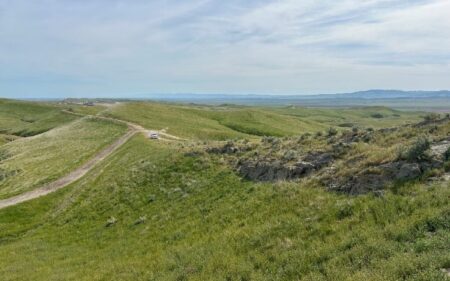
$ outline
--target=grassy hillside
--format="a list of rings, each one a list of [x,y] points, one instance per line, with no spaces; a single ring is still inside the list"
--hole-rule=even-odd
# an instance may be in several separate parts
[[[450,267],[450,257],[448,249],[450,212],[448,201],[450,194],[449,186],[413,184],[402,185],[380,197],[369,195],[354,197],[327,192],[319,187],[296,183],[254,183],[242,180],[219,160],[205,156],[186,156],[178,145],[152,142],[137,135],[133,140],[82,180],[67,188],[49,196],[0,211],[0,274],[3,280],[17,280],[26,276],[31,280],[61,279],[66,280],[381,280],[446,280],[439,268]]]
[[[103,105],[93,105],[89,106],[77,104],[66,103],[60,106],[62,107],[68,111],[73,112],[78,114],[89,115],[96,115],[103,111],[107,109],[107,107]]]
[[[207,139],[223,139],[246,136],[246,135],[221,125],[218,121],[214,120],[203,114],[203,110],[193,107],[172,105],[144,102],[139,103],[124,103],[101,113],[105,115],[137,123],[149,129],[166,129],[171,134],[186,138]]]
[[[422,117],[423,113],[394,110],[384,107],[368,107],[333,109],[329,108],[310,108],[294,107],[289,107],[272,109],[276,112],[283,114],[294,116],[300,119],[305,119],[331,126],[342,127],[350,127],[354,126],[359,127],[363,127],[382,128],[401,125],[401,124],[418,122]]]
[[[0,198],[5,198],[26,191],[30,190],[43,184],[56,179],[62,175],[71,171],[83,163],[96,152],[116,139],[125,132],[125,127],[108,121],[93,119],[82,119],[34,137],[19,139],[4,145],[0,149]]]
[[[39,134],[61,125],[65,124],[77,119],[77,117],[63,112],[61,112],[61,108],[55,105],[40,103],[9,100],[4,100],[0,99],[0,134],[9,134],[21,136],[30,136]]]
[[[422,125],[403,127],[393,130],[349,129],[353,127],[391,127],[419,119],[419,114],[400,112],[380,107],[351,109],[263,108],[256,107],[177,105],[138,102],[108,107],[74,107],[72,111],[87,114],[102,114],[138,123],[149,129],[166,129],[169,133],[189,139],[185,141],[156,141],[137,135],[75,183],[50,195],[0,210],[0,280],[6,280],[296,280],[365,280],[370,281],[403,280],[409,281],[448,280],[440,269],[450,268],[450,196],[449,181],[428,181],[432,178],[450,174],[450,158],[415,179],[394,181],[380,192],[371,192],[356,196],[331,191],[321,180],[321,176],[329,176],[333,182],[355,179],[372,179],[383,174],[379,167],[418,150],[416,144],[424,135],[435,144],[448,140],[450,125],[449,119],[436,119]],[[58,177],[79,166],[97,151],[125,132],[125,127],[104,120],[82,118],[37,136],[19,139],[0,145],[0,199],[34,188]],[[278,170],[285,161],[289,166],[305,155],[313,155],[315,151],[335,150],[338,158],[329,166],[310,176],[289,181],[262,182],[246,180],[236,171],[236,164],[243,160],[275,163]],[[243,147],[239,152],[206,153],[213,146],[234,148]],[[35,105],[47,107],[38,116],[61,113],[46,105]],[[16,111],[26,113],[30,103],[24,103],[25,108]],[[238,141],[209,141],[242,138]],[[331,125],[343,131],[327,130]],[[64,116],[57,125],[67,122]],[[260,135],[283,136],[278,138]]]
[[[256,136],[282,136],[297,135],[307,132],[314,132],[324,130],[330,126],[343,127],[362,126],[369,127],[380,127],[391,126],[419,120],[419,115],[415,113],[408,113],[382,108],[356,109],[345,109],[341,110],[333,109],[283,108],[259,108],[228,106],[203,106],[163,104],[141,102],[139,103],[125,103],[102,112],[102,114],[138,123],[147,128],[156,129],[167,129],[169,133],[187,138],[202,139],[214,139],[218,140]]]
[[[0,134],[0,146],[1,146],[7,143],[17,139],[20,138],[20,137],[13,135]]]
[[[305,119],[300,119],[285,115],[272,112],[266,109],[250,108],[240,108],[226,107],[220,110],[220,106],[217,110],[204,110],[198,113],[211,119],[216,120],[222,125],[233,130],[255,136],[285,136],[324,129],[325,129],[327,125]]]

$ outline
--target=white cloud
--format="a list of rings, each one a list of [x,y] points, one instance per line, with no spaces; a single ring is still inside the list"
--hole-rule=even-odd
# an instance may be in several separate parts
[[[59,82],[52,85],[52,92],[82,93],[87,91],[105,94],[111,93],[158,92],[254,92],[275,93],[334,92],[373,88],[412,88],[423,89],[450,88],[450,46],[450,0],[366,0],[318,1],[308,0],[248,1],[232,0],[228,1],[208,0],[185,1],[177,0],[155,1],[66,1],[46,0],[37,2],[0,0],[0,92],[8,91],[19,94],[25,90],[41,94],[50,88],[47,81]],[[17,87],[19,82],[30,85]]]

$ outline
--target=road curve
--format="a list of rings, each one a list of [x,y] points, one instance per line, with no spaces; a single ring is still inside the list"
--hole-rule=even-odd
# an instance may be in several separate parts
[[[163,130],[147,129],[138,124],[123,120],[111,117],[109,117],[98,115],[86,115],[78,113],[73,112],[68,110],[62,110],[62,112],[73,115],[81,117],[88,117],[101,119],[116,122],[127,125],[129,127],[135,129],[135,130],[144,134],[147,135],[151,132],[158,132],[159,136],[168,140],[174,140],[183,141],[187,140],[167,133]]]
[[[65,187],[81,178],[85,175],[97,164],[103,160],[110,155],[124,144],[133,136],[139,131],[134,128],[129,126],[129,129],[126,134],[125,134],[113,143],[97,154],[86,163],[80,167],[75,170],[71,172],[67,175],[60,178],[53,182],[47,184],[41,187],[25,193],[9,198],[0,201],[0,209],[2,209],[11,206],[40,197],[56,191],[60,189]]]
[[[25,193],[5,199],[0,200],[0,209],[15,205],[43,196],[61,189],[83,177],[85,175],[97,164],[110,155],[129,140],[133,136],[137,133],[147,134],[154,130],[149,130],[137,124],[122,120],[103,116],[93,115],[85,115],[65,110],[62,110],[63,112],[81,117],[95,118],[100,119],[107,120],[124,124],[128,126],[128,130],[127,133],[103,150],[97,154],[86,163],[80,167],[66,175],[56,180],[41,187]],[[172,135],[159,131],[160,136],[164,137],[160,140],[186,140]]]

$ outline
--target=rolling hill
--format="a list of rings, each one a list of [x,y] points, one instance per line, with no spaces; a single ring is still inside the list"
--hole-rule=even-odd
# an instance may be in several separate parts
[[[448,170],[448,162],[443,162],[414,178],[393,182],[374,192],[366,192],[356,196],[332,190],[322,182],[322,172],[340,181],[357,175],[369,178],[383,173],[380,167],[402,157],[414,149],[421,136],[426,135],[434,148],[448,139],[450,121],[445,117],[426,116],[428,121],[421,122],[423,113],[400,112],[382,107],[346,109],[311,109],[292,107],[205,106],[138,102],[124,103],[113,107],[88,108],[72,106],[72,111],[111,117],[136,123],[148,129],[164,129],[187,140],[151,140],[138,133],[79,180],[49,195],[0,210],[0,275],[2,280],[366,280],[448,280],[442,271],[450,267],[450,213],[448,181],[443,180]],[[0,195],[5,197],[35,188],[37,183],[47,181],[68,172],[125,133],[125,125],[93,117],[79,117],[68,114],[72,120],[67,122],[64,116],[57,127],[37,136],[11,140],[0,146],[0,168],[23,171],[0,181]],[[274,159],[271,163],[291,165],[297,155],[317,156],[335,150],[333,163],[307,176],[292,180],[256,181],[242,177],[236,168],[243,161]],[[66,116],[67,105],[47,105],[24,103],[23,113],[31,106],[46,107],[45,113]],[[4,125],[12,133],[15,129]]]

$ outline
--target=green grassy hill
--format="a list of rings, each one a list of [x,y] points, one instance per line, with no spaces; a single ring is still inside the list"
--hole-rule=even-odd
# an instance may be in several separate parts
[[[350,127],[354,126],[359,127],[386,128],[384,127],[396,126],[407,123],[413,123],[421,120],[421,115],[425,115],[418,112],[401,111],[383,107],[363,107],[340,109],[289,107],[273,109],[275,111],[281,114],[294,116],[300,119],[305,119],[330,126],[343,127]]]
[[[423,179],[397,183],[382,194],[370,193],[354,196],[329,191],[316,180],[256,182],[242,179],[222,156],[205,153],[212,140],[232,138],[250,138],[250,145],[262,142],[259,135],[287,136],[319,131],[344,123],[351,123],[361,127],[379,127],[401,125],[408,119],[418,120],[418,114],[398,112],[383,108],[337,110],[293,108],[254,108],[227,106],[215,107],[159,104],[153,103],[129,103],[95,112],[138,123],[150,129],[168,128],[169,133],[190,139],[186,141],[155,141],[138,134],[80,180],[50,195],[0,210],[0,280],[284,280],[361,280],[374,281],[397,280],[449,280],[440,269],[450,267],[450,191],[448,182],[428,182]],[[2,183],[3,196],[32,188],[34,183],[65,173],[102,146],[123,134],[125,128],[108,122],[84,118],[35,137],[16,140],[0,146],[0,150],[9,152],[14,157],[8,158],[6,152],[0,168],[7,163],[17,169],[36,171],[19,178],[13,176]],[[435,138],[448,136],[449,125],[435,129],[430,125],[425,128],[406,127],[394,134],[375,134],[373,143],[361,141],[342,167],[375,161],[391,152],[383,147],[398,145],[397,140],[419,136],[432,130]],[[283,142],[270,138],[274,147],[266,153],[287,149]],[[281,138],[307,149],[299,137]],[[329,146],[327,136],[321,136],[320,145]],[[309,136],[305,142],[314,142],[317,136]],[[376,148],[374,159],[370,158],[372,148]]]
[[[124,133],[126,129],[123,125],[118,125],[114,123],[107,121],[95,119],[80,119],[69,124],[47,132],[40,135],[28,138],[22,138],[4,145],[0,147],[0,166],[0,198],[5,198],[33,189],[58,178],[68,173],[85,162],[90,157]]]
[[[139,135],[84,179],[68,188],[46,197],[0,211],[0,274],[4,280],[16,280],[26,276],[32,280],[64,279],[69,280],[325,280],[446,280],[438,268],[450,266],[450,258],[448,249],[450,216],[448,203],[449,189],[441,186],[406,185],[395,193],[389,192],[382,198],[367,195],[355,197],[334,194],[317,187],[297,183],[259,184],[243,181],[223,165],[207,157],[187,157],[176,146],[150,142]],[[107,227],[108,220],[115,223]]]
[[[0,99],[0,134],[7,134],[21,136],[30,136],[39,134],[61,125],[68,123],[78,118],[78,117],[62,112],[60,107],[56,106],[55,104],[51,104],[28,102],[8,100],[4,100]]]
[[[413,122],[420,119],[418,113],[397,111],[381,107],[373,108],[346,109],[342,110],[334,109],[284,108],[260,108],[236,106],[205,106],[162,104],[145,102],[137,103],[124,103],[101,112],[101,114],[137,123],[147,128],[156,129],[167,129],[169,133],[187,138],[205,140],[205,139],[222,140],[232,138],[263,136],[284,136],[297,135],[307,132],[313,132],[322,131],[331,126],[341,126],[382,127],[398,125],[407,122]]]

